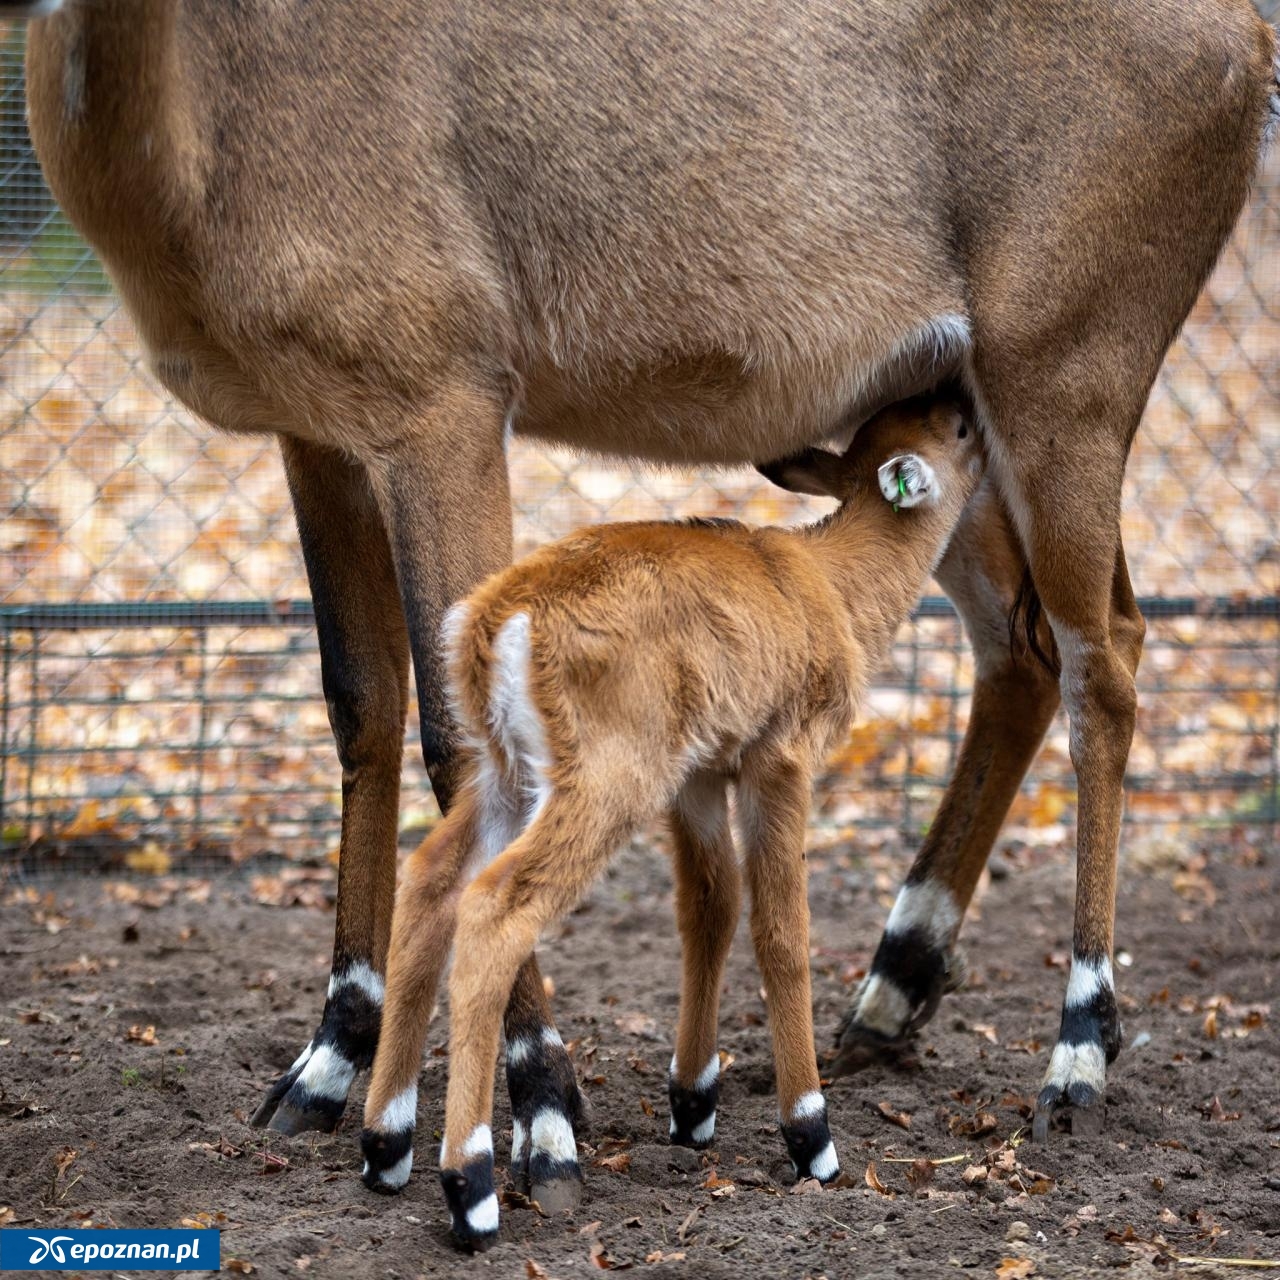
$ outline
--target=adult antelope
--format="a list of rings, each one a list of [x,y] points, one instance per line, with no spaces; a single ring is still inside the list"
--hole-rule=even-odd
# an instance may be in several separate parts
[[[886,930],[870,982],[842,1035],[848,1062],[890,1045],[933,1008],[973,883],[1060,697],[1067,703],[1079,795],[1074,961],[1059,1041],[1037,1107],[1042,1133],[1053,1110],[1095,1117],[1119,1032],[1109,970],[1123,774],[1135,716],[1134,674],[1144,636],[1119,539],[1120,489],[1127,453],[1157,369],[1240,212],[1272,112],[1274,36],[1246,0],[1074,1],[675,0],[662,5],[623,0],[27,0],[0,11],[31,18],[27,72],[32,135],[53,191],[110,270],[165,387],[222,429],[279,434],[318,616],[324,685],[344,776],[340,897],[330,994],[315,1039],[269,1093],[256,1118],[285,1131],[332,1126],[375,1047],[394,886],[396,819],[409,655],[413,653],[427,766],[442,807],[453,802],[459,759],[443,693],[439,623],[449,605],[511,555],[507,430],[588,450],[682,464],[762,464],[860,423],[877,407],[958,374],[976,401],[999,498],[967,519],[939,573],[974,641],[979,677],[957,773]],[[574,1118],[577,1090],[531,960],[506,1010],[506,1036],[537,1045],[543,1091]],[[1011,655],[1005,618],[1028,569],[1061,657],[1061,680]],[[513,1097],[514,1116],[527,1122],[534,1099]]]

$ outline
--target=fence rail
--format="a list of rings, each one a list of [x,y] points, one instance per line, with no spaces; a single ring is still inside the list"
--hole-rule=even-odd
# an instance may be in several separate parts
[[[92,255],[73,234],[42,185],[26,136],[21,81],[22,27],[0,25],[0,854],[12,865],[114,865],[135,856],[224,864],[259,855],[322,857],[336,842],[340,779],[320,687],[310,603],[275,443],[214,435],[161,392],[141,367],[135,335]],[[1280,155],[1261,174],[1251,205],[1163,371],[1134,449],[1126,491],[1124,534],[1134,581],[1150,624],[1129,788],[1129,834],[1186,826],[1276,834],[1280,782]],[[962,735],[973,670],[957,623],[946,600],[929,597],[899,638],[859,725],[825,777],[815,809],[815,840],[922,830],[936,803]],[[792,523],[822,509],[741,472],[659,472],[516,445],[511,454],[518,552],[591,521],[700,514]],[[1071,824],[1075,791],[1061,718],[1013,809],[1015,838],[1059,839]],[[433,820],[411,712],[403,802],[406,834]]]

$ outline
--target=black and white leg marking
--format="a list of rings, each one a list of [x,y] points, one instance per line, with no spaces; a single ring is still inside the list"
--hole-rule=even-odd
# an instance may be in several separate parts
[[[548,1214],[577,1204],[583,1176],[577,1157],[577,1132],[585,1127],[585,1110],[570,1059],[555,1026],[544,1026],[515,1036],[506,1043],[506,1072],[512,1111],[512,1176]]]
[[[1063,1007],[1060,1032],[1036,1104],[1033,1132],[1035,1141],[1046,1141],[1055,1113],[1064,1112],[1070,1115],[1072,1133],[1088,1136],[1101,1131],[1106,1067],[1118,1054],[1123,1039],[1115,997],[1112,967],[1109,957],[1095,958],[1073,954],[1071,971]]]
[[[798,1180],[815,1178],[825,1185],[839,1176],[840,1168],[836,1151],[829,1131],[825,1099],[819,1091],[803,1094],[796,1102],[789,1117],[781,1117],[781,1128]]]
[[[389,1102],[373,1125],[365,1128],[361,1134],[361,1144],[364,1160],[362,1179],[369,1189],[390,1194],[399,1192],[409,1180],[413,1162],[412,1143],[416,1120],[417,1088],[415,1083],[397,1095]]]
[[[853,1009],[837,1033],[841,1051],[837,1074],[854,1070],[884,1056],[933,1015],[944,991],[956,988],[963,979],[963,963],[951,946],[961,918],[951,893],[941,882],[926,880],[904,885],[891,912],[868,975],[856,994]]]
[[[707,1147],[714,1137],[720,1067],[719,1053],[715,1053],[690,1087],[686,1089],[677,1083],[677,1061],[674,1055],[671,1060],[668,1087],[671,1116],[669,1130],[672,1143],[699,1149]]]
[[[331,977],[323,1016],[317,1033],[286,1073],[276,1082],[251,1121],[289,1135],[307,1130],[333,1131],[344,1113],[348,1093],[357,1071],[370,1067],[376,1049],[384,995],[383,978],[365,961],[355,961],[336,967]]]
[[[499,1204],[495,1189],[492,1133],[488,1125],[481,1124],[470,1134],[456,1160],[443,1143],[441,1150],[441,1179],[451,1215],[451,1232],[460,1243],[476,1252],[486,1249],[496,1240],[499,1222]]]

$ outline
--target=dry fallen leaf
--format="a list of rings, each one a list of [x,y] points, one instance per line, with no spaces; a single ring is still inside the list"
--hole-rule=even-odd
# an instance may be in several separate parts
[[[606,1247],[601,1241],[597,1240],[592,1243],[590,1251],[590,1259],[593,1265],[599,1269],[630,1269],[631,1263],[614,1259],[608,1252]]]
[[[525,1268],[525,1273],[528,1280],[550,1280],[549,1273],[539,1264],[534,1259],[526,1259]]]
[[[500,1202],[503,1207],[515,1209],[531,1209],[543,1218],[549,1216],[536,1200],[532,1200],[525,1194],[508,1185],[503,1190],[500,1197]],[[597,1227],[601,1224],[597,1223],[593,1227]]]
[[[140,849],[128,851],[124,857],[125,864],[129,869],[141,873],[159,876],[168,874],[172,867],[172,860],[169,854],[154,842],[149,842]]]
[[[677,1237],[680,1243],[687,1243],[687,1239],[695,1225],[699,1216],[705,1209],[706,1205],[698,1205],[684,1219],[677,1230]]]
[[[1203,1026],[1203,1033],[1206,1038],[1216,1039],[1218,1036],[1217,1011],[1216,1007],[1209,1009],[1204,1019]]]
[[[934,1164],[928,1158],[921,1158],[914,1161],[907,1170],[907,1178],[912,1187],[918,1192],[922,1191],[933,1181],[936,1172]]]
[[[156,1035],[156,1029],[154,1025],[149,1025],[145,1027],[135,1024],[130,1027],[126,1034],[125,1041],[138,1043],[148,1046],[154,1046],[158,1043]]]
[[[251,1274],[255,1272],[255,1266],[246,1260],[233,1257],[224,1261],[222,1265],[226,1270],[241,1274]]]
[[[894,1198],[894,1193],[882,1183],[878,1176],[875,1163],[873,1161],[868,1163],[864,1178],[866,1185],[874,1191],[883,1196]]]
[[[979,1111],[976,1115],[970,1118],[960,1117],[953,1117],[949,1123],[950,1132],[956,1136],[982,1136],[995,1130],[998,1125],[997,1118],[991,1112]]]
[[[223,1211],[201,1211],[190,1217],[185,1217],[180,1220],[180,1225],[190,1229],[202,1229],[219,1228],[228,1221],[227,1216]]]
[[[1036,1271],[1036,1264],[1031,1258],[1004,1258],[997,1267],[995,1273],[998,1280],[1023,1280],[1034,1275]]]
[[[1207,1119],[1217,1122],[1233,1122],[1241,1119],[1242,1112],[1226,1112],[1222,1105],[1219,1097],[1215,1095],[1209,1103],[1201,1108],[1202,1113]]]
[[[622,1174],[629,1170],[632,1160],[632,1156],[626,1152],[619,1153],[596,1160],[595,1164],[600,1167],[604,1167],[612,1172]]]
[[[653,1264],[668,1261],[684,1261],[687,1255],[683,1252],[679,1252],[665,1253],[661,1250],[655,1250],[645,1256],[644,1261],[649,1264]]]
[[[877,1104],[876,1109],[881,1116],[892,1124],[905,1130],[909,1130],[911,1123],[911,1115],[903,1111],[895,1111],[889,1101],[882,1101]]]
[[[971,1165],[966,1167],[962,1174],[963,1181],[968,1185],[972,1185],[987,1181],[989,1174],[988,1169],[982,1165]]]

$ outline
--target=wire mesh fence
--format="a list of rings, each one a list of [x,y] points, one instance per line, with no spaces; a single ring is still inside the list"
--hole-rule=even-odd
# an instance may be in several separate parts
[[[0,835],[7,860],[144,865],[148,859],[236,862],[255,855],[322,857],[336,842],[341,783],[322,698],[305,576],[275,442],[217,435],[167,398],[144,370],[133,331],[95,260],[60,215],[42,182],[24,130],[21,26],[0,27]],[[1130,762],[1129,824],[1228,824],[1275,831],[1280,795],[1280,554],[1276,526],[1280,500],[1280,164],[1273,156],[1235,236],[1162,374],[1134,450],[1126,491],[1125,536],[1135,584],[1151,625],[1142,671],[1139,729]],[[900,636],[859,726],[818,789],[814,839],[836,840],[855,830],[919,834],[954,763],[973,673],[959,626],[945,601],[931,596]],[[518,552],[591,521],[701,514],[785,522],[810,517],[817,509],[744,472],[657,473],[516,444],[512,457]],[[1064,836],[1074,813],[1073,777],[1060,717],[1012,814],[1014,834],[1041,840]],[[407,834],[434,818],[411,712],[402,813]]]

